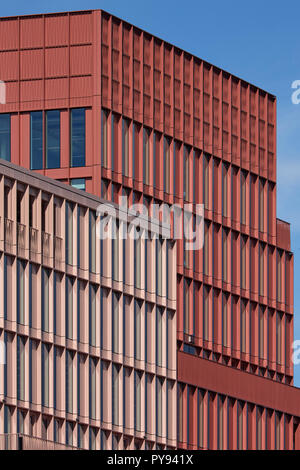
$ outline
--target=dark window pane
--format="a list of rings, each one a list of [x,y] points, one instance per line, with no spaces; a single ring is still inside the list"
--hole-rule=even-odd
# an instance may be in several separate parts
[[[43,111],[38,111],[36,112],[31,112],[31,160],[31,169],[35,170],[43,168]]]
[[[11,143],[10,132],[11,134],[10,127],[10,114],[0,114],[0,158],[10,161],[11,157]]]
[[[50,169],[53,168],[60,168],[60,110],[52,110],[46,112],[46,168]]]
[[[85,166],[85,109],[83,108],[71,109],[71,166],[76,167]]]
[[[77,189],[84,190],[85,192],[85,179],[83,178],[73,178],[75,179],[71,179],[71,186]]]

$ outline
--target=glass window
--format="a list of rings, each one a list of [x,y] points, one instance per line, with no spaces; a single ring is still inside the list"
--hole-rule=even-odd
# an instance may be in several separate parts
[[[49,406],[49,350],[50,346],[47,344],[43,344],[42,347],[42,402],[43,406]]]
[[[183,174],[183,198],[188,201],[190,197],[189,172],[189,157],[190,149],[186,146],[184,146],[184,155]]]
[[[244,171],[242,171],[241,174],[241,223],[245,225],[246,223],[246,191],[247,173]]]
[[[17,306],[17,320],[19,324],[25,324],[25,262],[20,260],[18,260],[17,269],[17,283],[18,287]]]
[[[135,384],[134,388],[135,394],[135,430],[140,431],[141,431],[141,391],[142,373],[139,371],[135,371],[134,380]]]
[[[122,158],[123,166],[122,171],[124,176],[128,177],[129,175],[129,127],[130,125],[128,120],[127,119],[123,119],[122,124]]]
[[[96,345],[96,294],[97,290],[95,285],[90,284],[90,287],[89,304],[90,313],[89,318],[90,316],[89,327],[90,345],[95,347]]]
[[[18,400],[24,400],[25,398],[25,338],[18,336],[17,339],[17,392]]]
[[[101,152],[102,167],[108,168],[108,111],[102,109],[101,133],[102,141]]]
[[[149,185],[150,183],[150,130],[146,128],[144,128],[143,137],[143,174],[144,184]]]
[[[0,114],[0,158],[10,161],[11,159],[11,133],[10,114]]]
[[[74,281],[71,277],[66,277],[66,330],[66,334],[67,338],[72,339],[73,339],[73,289]]]
[[[31,112],[30,116],[31,136],[30,150],[31,152],[31,169],[36,170],[43,168],[43,111],[36,111],[35,112]]]
[[[91,419],[96,419],[96,378],[97,360],[94,358],[90,357],[89,362],[89,375],[90,397],[90,411],[89,409]]]
[[[113,364],[112,369],[112,422],[115,426],[119,424],[119,366],[115,364]]]
[[[73,363],[74,353],[71,351],[66,350],[66,410],[69,414],[73,412]],[[66,443],[72,444],[72,442],[68,442]]]
[[[51,110],[46,112],[46,169],[56,168],[60,167],[60,110]]]
[[[42,271],[42,330],[48,332],[49,332],[49,284],[50,272],[46,269],[43,268]]]
[[[71,179],[71,186],[77,189],[79,189],[85,191],[86,189],[86,182],[84,178],[74,178],[76,179]]]
[[[140,300],[135,300],[134,311],[135,316],[134,320],[135,340],[134,348],[135,354],[135,359],[140,360],[142,359],[141,354],[141,327],[142,319],[141,321],[142,313],[142,304]]]
[[[164,139],[164,188],[164,192],[169,194],[170,192],[170,139],[166,137]]]
[[[76,108],[71,110],[71,167],[78,167],[85,166],[85,108]]]

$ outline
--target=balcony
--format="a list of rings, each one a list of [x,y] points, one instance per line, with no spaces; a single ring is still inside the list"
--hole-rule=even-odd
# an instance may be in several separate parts
[[[35,437],[22,434],[0,434],[0,450],[78,450],[78,448],[50,441]]]
[[[25,250],[26,246],[26,226],[20,223],[18,223],[17,226],[17,241],[18,253],[24,255]]]
[[[37,254],[38,252],[38,230],[34,228],[30,227],[29,230],[29,236],[30,252],[33,254]]]
[[[5,218],[4,221],[4,236],[5,244],[9,246],[12,246],[14,242],[14,237],[13,235],[14,223],[12,220]]]

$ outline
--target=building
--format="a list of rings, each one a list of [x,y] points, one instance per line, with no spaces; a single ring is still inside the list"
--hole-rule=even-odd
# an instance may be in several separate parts
[[[120,232],[127,227],[132,229],[125,210],[116,211],[118,234],[115,238],[101,238],[101,212],[97,209],[103,202],[97,197],[1,160],[0,165],[0,278],[1,290],[0,341],[5,345],[6,357],[5,365],[0,365],[0,446],[15,448],[18,436],[22,438],[23,448],[58,448],[63,445],[81,448],[99,449],[176,447],[176,403],[177,399],[176,342],[176,244],[164,237],[166,226],[158,224],[150,229],[158,238],[141,238],[121,237]],[[148,231],[148,223],[140,224],[140,231]],[[147,274],[141,267],[148,265]]]
[[[204,205],[204,250],[187,250],[186,240],[176,240],[176,254],[177,382],[177,447],[193,449],[285,449],[300,448],[300,409],[298,405],[299,390],[293,387],[292,343],[293,339],[293,256],[290,245],[290,229],[288,224],[276,218],[276,98],[271,94],[103,11],[90,11],[6,18],[0,20],[0,77],[6,86],[6,101],[0,116],[0,157],[93,194],[97,197],[118,203],[120,195],[128,197],[130,204],[143,203],[148,209],[155,203]],[[156,427],[152,445],[174,446],[173,439],[160,441]],[[119,444],[109,441],[109,445],[121,448],[127,445],[121,438]],[[142,435],[146,430],[145,420],[141,425]],[[135,438],[128,445],[135,447]]]

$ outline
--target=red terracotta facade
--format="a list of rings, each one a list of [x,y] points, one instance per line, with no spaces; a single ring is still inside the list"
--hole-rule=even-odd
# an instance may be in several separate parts
[[[205,241],[203,250],[185,252],[183,240],[177,240],[177,273],[178,447],[194,449],[284,449],[300,448],[300,408],[297,404],[298,390],[293,387],[292,343],[293,339],[293,256],[290,245],[290,229],[288,224],[276,218],[276,97],[162,40],[102,11],[88,11],[0,19],[0,79],[6,82],[7,104],[1,106],[1,113],[11,113],[11,162],[30,169],[30,111],[60,109],[60,168],[38,170],[43,174],[67,183],[74,178],[85,178],[86,191],[118,202],[118,196],[126,194],[131,202],[144,202],[150,206],[153,202],[205,204]],[[72,168],[70,164],[70,112],[71,108],[85,108],[86,153],[84,166]]]

